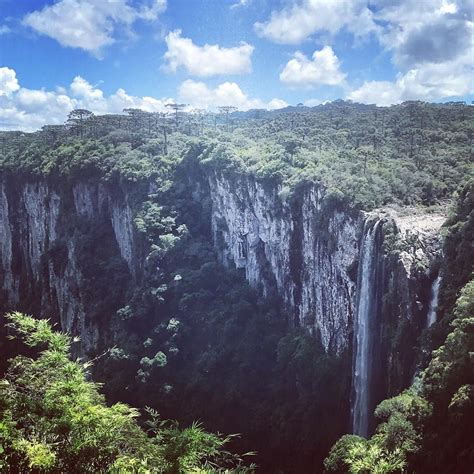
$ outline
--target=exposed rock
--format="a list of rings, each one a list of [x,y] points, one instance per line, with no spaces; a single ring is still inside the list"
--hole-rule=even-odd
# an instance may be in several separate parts
[[[372,396],[375,401],[407,384],[414,369],[413,345],[422,328],[419,322],[426,319],[430,294],[432,267],[440,251],[439,227],[444,218],[439,215],[413,216],[392,208],[365,213],[333,205],[322,186],[310,185],[298,189],[291,198],[283,197],[279,186],[264,184],[248,176],[224,175],[208,170],[205,181],[196,183],[196,197],[209,196],[212,204],[211,225],[215,246],[222,262],[241,268],[250,284],[266,294],[277,294],[289,310],[293,324],[303,326],[318,337],[326,351],[338,354],[352,350],[356,309],[358,265],[365,223],[372,220],[380,220],[380,238],[376,239],[377,278],[373,285],[378,300],[374,340],[378,361],[379,391]],[[96,321],[88,314],[89,296],[84,293],[85,279],[81,270],[81,252],[76,233],[87,232],[88,223],[107,228],[107,243],[126,263],[131,274],[130,285],[136,282],[143,264],[134,230],[133,213],[126,191],[91,182],[76,183],[70,191],[53,189],[44,181],[14,183],[0,182],[0,281],[3,291],[2,310],[19,308],[27,301],[27,310],[39,315],[51,316],[61,324],[61,328],[81,337],[81,353],[93,352],[114,330],[111,321]],[[394,340],[393,335],[408,326],[407,341]],[[385,253],[388,236],[396,241],[397,251]]]
[[[111,203],[111,220],[115,235],[120,251],[122,258],[126,261],[131,272],[133,273],[134,249],[134,233],[132,213],[131,209],[127,203],[123,204]]]
[[[354,311],[355,282],[348,273],[357,260],[362,218],[335,211],[328,211],[324,203],[324,190],[312,187],[302,193],[301,198],[292,202],[279,198],[279,187],[265,189],[261,183],[247,177],[229,180],[215,173],[208,178],[213,206],[212,215],[212,227],[216,245],[224,262],[233,261],[237,268],[244,268],[247,280],[254,286],[262,288],[265,293],[273,286],[288,306],[294,309],[296,322],[319,334],[325,349],[339,352],[348,346],[351,316]]]
[[[7,296],[13,303],[17,303],[19,298],[19,280],[14,275],[12,271],[13,250],[12,247],[12,234],[10,224],[8,203],[4,184],[0,182],[0,258],[2,271],[0,277],[0,281],[2,281],[2,289],[7,292]]]
[[[108,222],[116,239],[117,250],[130,268],[134,266],[133,258],[134,238],[132,212],[128,204],[120,200],[102,185],[87,183],[78,183],[71,189],[73,208],[66,208],[69,197],[52,189],[43,181],[12,183],[0,182],[0,282],[5,294],[1,310],[22,309],[57,320],[62,329],[80,337],[80,353],[92,352],[97,349],[99,339],[105,335],[100,333],[99,325],[93,321],[88,321],[86,307],[89,298],[83,292],[83,278],[78,260],[75,225],[82,219]]]
[[[212,228],[216,247],[223,262],[242,268],[249,283],[267,293],[274,290],[294,313],[296,323],[319,336],[324,348],[329,352],[339,353],[354,349],[352,337],[356,317],[357,277],[363,232],[366,222],[380,222],[380,237],[373,242],[376,247],[375,280],[370,284],[374,301],[371,318],[374,365],[372,371],[371,407],[387,396],[397,392],[409,384],[416,368],[416,339],[423,330],[429,301],[429,292],[434,266],[441,253],[440,227],[444,219],[444,213],[423,215],[420,210],[406,214],[394,209],[381,209],[369,213],[333,208],[325,197],[325,190],[317,185],[308,186],[289,199],[281,198],[278,186],[267,186],[249,177],[211,173],[208,178],[212,207]],[[386,248],[391,242],[396,244],[394,249]]]

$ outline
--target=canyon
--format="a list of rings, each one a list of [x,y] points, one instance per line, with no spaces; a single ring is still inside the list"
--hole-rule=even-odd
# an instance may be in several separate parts
[[[320,341],[325,351],[331,354],[349,353],[352,360],[352,432],[367,436],[373,428],[371,414],[377,402],[409,385],[416,370],[417,361],[413,346],[426,325],[425,321],[433,319],[432,286],[437,280],[441,246],[439,229],[445,218],[442,211],[409,221],[406,211],[389,208],[365,212],[334,201],[322,186],[306,185],[289,197],[285,196],[280,186],[260,182],[252,177],[205,169],[194,197],[199,201],[205,196],[210,200],[210,225],[214,247],[222,264],[240,269],[247,281],[263,295],[277,294],[291,316],[288,324],[305,328]],[[144,275],[143,243],[133,223],[139,204],[132,188],[101,183],[97,180],[77,181],[70,185],[46,180],[26,180],[11,176],[0,184],[0,226],[1,236],[0,259],[1,310],[21,309],[37,315],[50,317],[60,324],[60,328],[80,338],[79,354],[89,356],[113,344],[120,325],[112,316],[114,311],[98,320],[88,310],[91,296],[84,284],[85,278],[79,261],[85,257],[81,239],[92,224],[101,226],[103,242],[129,275],[127,286],[134,287]],[[394,342],[394,334],[401,331],[401,336]]]

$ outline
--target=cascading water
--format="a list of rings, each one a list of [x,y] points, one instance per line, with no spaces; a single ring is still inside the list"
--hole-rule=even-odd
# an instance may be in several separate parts
[[[431,289],[430,301],[429,308],[427,316],[427,327],[429,327],[435,323],[437,318],[437,314],[438,300],[440,285],[441,281],[441,277],[439,274],[433,282]]]
[[[353,371],[352,427],[353,433],[362,436],[367,437],[369,433],[370,406],[370,392],[373,339],[373,326],[376,309],[376,300],[375,295],[376,291],[377,243],[377,230],[381,221],[365,222],[364,233],[361,247],[359,263],[357,304],[354,347],[355,353]]]

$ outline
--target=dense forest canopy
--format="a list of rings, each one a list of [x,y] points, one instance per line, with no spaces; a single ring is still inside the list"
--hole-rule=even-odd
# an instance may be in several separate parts
[[[126,115],[95,116],[88,111],[74,111],[65,126],[46,126],[38,133],[5,132],[1,134],[0,166],[2,170],[47,175],[85,176],[94,170],[109,180],[119,176],[123,180],[135,181],[155,177],[160,179],[186,155],[185,150],[195,154],[199,160],[221,169],[254,176],[258,179],[282,182],[282,193],[290,193],[302,182],[318,182],[329,188],[338,200],[344,199],[353,205],[368,209],[392,202],[430,205],[451,197],[454,190],[472,174],[473,132],[474,108],[463,103],[433,104],[418,102],[406,102],[398,106],[380,107],[337,101],[314,108],[290,108],[277,112],[257,111],[209,114],[199,111],[186,113],[178,110],[170,114],[148,113],[135,109],[125,109]]]

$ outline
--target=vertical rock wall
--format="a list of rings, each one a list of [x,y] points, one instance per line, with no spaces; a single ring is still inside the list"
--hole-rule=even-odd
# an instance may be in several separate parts
[[[77,247],[79,233],[87,232],[88,224],[99,223],[109,226],[115,241],[109,243],[125,261],[132,274],[135,268],[135,248],[132,212],[125,196],[119,197],[109,189],[98,183],[75,183],[69,191],[55,189],[45,181],[4,181],[0,182],[0,286],[3,291],[0,303],[2,311],[18,309],[49,317],[59,322],[62,330],[68,331],[81,338],[81,353],[93,352],[98,347],[101,336],[98,323],[88,320],[87,309],[88,295],[84,293],[84,282],[79,261],[83,257]]]
[[[412,224],[390,212],[382,211],[369,214],[336,206],[322,187],[314,185],[303,186],[289,198],[282,197],[280,186],[264,184],[248,176],[225,175],[207,170],[206,183],[199,183],[201,196],[207,192],[212,204],[211,225],[215,247],[223,263],[241,268],[250,284],[266,294],[278,295],[287,307],[293,324],[303,326],[318,337],[326,351],[337,354],[352,350],[354,321],[356,316],[358,287],[357,277],[365,223],[369,219],[382,219],[380,239],[376,240],[380,280],[376,284],[380,303],[373,330],[379,367],[374,373],[380,390],[372,398],[378,400],[408,385],[414,368],[414,347],[427,315],[430,295],[432,246],[427,245],[423,232],[413,240]],[[93,352],[113,333],[113,323],[95,320],[89,311],[91,300],[87,290],[95,271],[95,262],[89,262],[89,277],[83,275],[85,252],[81,245],[93,226],[100,227],[108,242],[102,242],[128,267],[130,288],[139,276],[141,266],[128,193],[96,182],[78,182],[69,190],[52,186],[46,181],[4,181],[0,182],[0,310],[19,309],[51,317],[61,323],[61,328],[81,337],[82,353]],[[385,244],[395,234],[407,245],[390,254],[386,253]],[[89,251],[97,246],[89,235]]]
[[[316,185],[308,186],[298,191],[289,199],[281,198],[279,186],[265,185],[248,176],[232,176],[212,172],[208,177],[212,208],[212,229],[216,247],[223,262],[243,269],[250,284],[261,289],[263,293],[276,292],[294,315],[294,321],[319,337],[326,351],[334,353],[356,350],[352,347],[358,287],[357,279],[365,222],[380,221],[380,227],[373,251],[377,256],[374,264],[376,281],[371,282],[376,301],[370,315],[371,340],[373,344],[370,350],[376,360],[371,371],[370,410],[382,399],[408,386],[415,369],[417,339],[423,330],[429,304],[429,289],[433,262],[438,256],[440,247],[439,228],[444,220],[444,216],[434,216],[428,228],[422,228],[425,217],[419,216],[409,221],[390,208],[368,213],[342,210],[328,199],[324,189]],[[396,241],[398,246],[395,250],[390,248],[390,241]]]
[[[302,191],[298,198],[287,200],[279,198],[279,187],[267,188],[250,178],[245,177],[229,180],[217,174],[209,176],[209,182],[212,204],[212,228],[216,245],[223,261],[244,269],[247,280],[254,286],[261,287],[264,294],[274,289],[294,313],[296,323],[305,326],[312,332],[318,334],[325,349],[339,352],[348,346],[351,318],[354,311],[355,280],[354,269],[357,265],[361,227],[364,219],[360,216],[328,209],[325,203],[323,190],[314,186]]]

